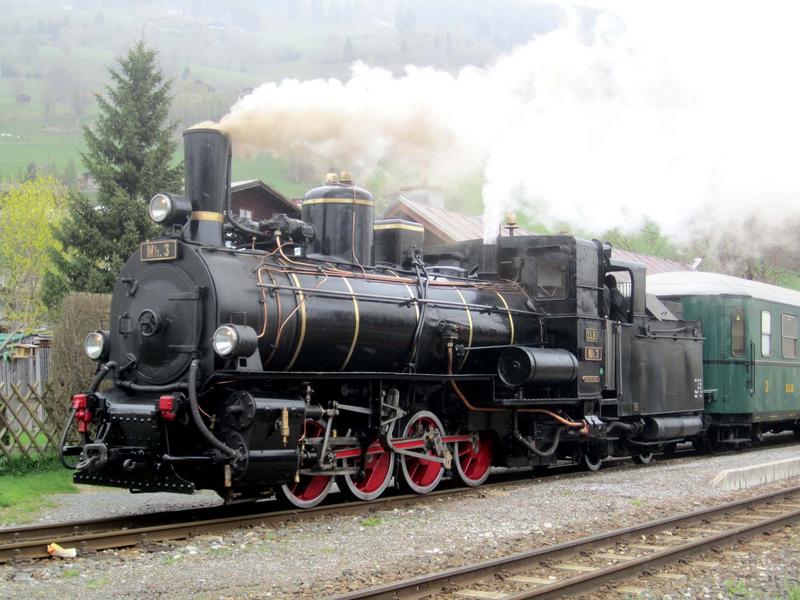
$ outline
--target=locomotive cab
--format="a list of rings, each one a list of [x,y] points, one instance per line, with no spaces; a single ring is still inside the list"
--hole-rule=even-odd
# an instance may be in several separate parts
[[[603,333],[603,291],[601,286],[603,267],[603,246],[598,243],[580,239],[572,236],[524,236],[500,237],[497,241],[497,255],[498,277],[518,283],[527,293],[536,311],[541,313],[541,328],[538,343],[542,348],[558,348],[567,351],[575,358],[576,370],[574,378],[555,389],[550,386],[525,391],[525,396],[538,397],[557,397],[583,408],[583,401],[587,401],[586,409],[594,410],[593,400],[600,396],[602,387]]]

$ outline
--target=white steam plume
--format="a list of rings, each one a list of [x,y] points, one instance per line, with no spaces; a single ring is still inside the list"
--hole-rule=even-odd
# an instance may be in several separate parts
[[[428,68],[408,67],[401,77],[357,62],[349,80],[288,81],[264,84],[237,103],[218,125],[231,133],[237,153],[306,154],[365,173],[380,166],[396,167],[411,184],[424,179],[445,186],[482,171],[487,240],[495,236],[503,211],[520,210],[539,222],[564,222],[595,234],[614,227],[631,230],[649,218],[675,238],[684,240],[695,223],[737,222],[756,211],[797,215],[800,192],[800,83],[795,62],[800,54],[800,36],[795,35],[800,6],[787,2],[736,3],[722,2],[589,2],[573,2],[562,28],[532,40],[485,68],[467,68],[454,75]]]

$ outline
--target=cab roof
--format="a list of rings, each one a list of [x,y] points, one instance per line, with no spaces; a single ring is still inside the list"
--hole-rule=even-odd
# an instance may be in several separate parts
[[[674,272],[654,274],[647,277],[647,292],[660,297],[725,295],[732,296],[741,296],[781,303],[794,306],[800,306],[800,292],[760,282],[714,273],[691,271]]]

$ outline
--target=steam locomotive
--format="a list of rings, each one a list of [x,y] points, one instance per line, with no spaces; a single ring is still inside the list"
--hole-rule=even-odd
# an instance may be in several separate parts
[[[315,506],[333,487],[358,500],[376,499],[393,483],[422,495],[434,489],[446,474],[471,487],[485,482],[491,466],[546,466],[567,459],[595,470],[607,456],[628,456],[645,463],[663,446],[703,435],[703,337],[699,322],[677,319],[660,300],[645,293],[645,266],[612,260],[610,245],[565,235],[505,235],[488,245],[479,240],[431,247],[422,255],[424,229],[403,220],[375,220],[373,197],[344,175],[306,193],[301,220],[278,215],[254,225],[230,216],[230,142],[224,133],[209,128],[185,131],[185,197],[158,193],[150,203],[150,216],[164,227],[164,236],[143,243],[121,271],[114,287],[109,330],[90,333],[84,347],[99,366],[89,391],[75,395],[62,442],[62,455],[77,457],[76,483],[124,487],[134,492],[213,490],[230,500],[279,495],[298,507]],[[628,284],[627,294],[606,285],[609,274]],[[69,428],[77,427],[81,443],[66,444]]]

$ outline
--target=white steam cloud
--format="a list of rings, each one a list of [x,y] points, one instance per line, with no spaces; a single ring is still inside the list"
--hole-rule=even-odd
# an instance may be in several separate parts
[[[487,240],[496,235],[503,212],[514,209],[544,223],[564,222],[594,234],[616,227],[632,230],[649,218],[679,241],[702,223],[739,222],[755,212],[770,211],[780,219],[797,215],[800,192],[800,77],[798,73],[800,5],[788,2],[735,3],[674,1],[670,2],[574,2],[561,29],[539,36],[484,68],[468,67],[454,75],[430,68],[407,67],[402,77],[356,62],[349,80],[286,81],[264,84],[239,101],[217,125],[231,133],[236,153],[310,156],[366,174],[378,168],[396,169],[409,184],[426,180],[447,187],[482,172]]]

